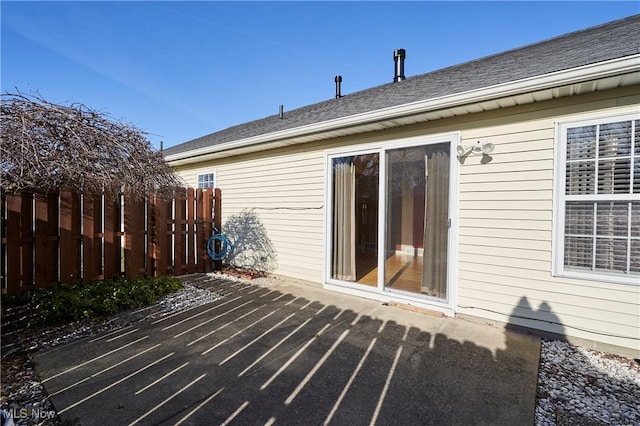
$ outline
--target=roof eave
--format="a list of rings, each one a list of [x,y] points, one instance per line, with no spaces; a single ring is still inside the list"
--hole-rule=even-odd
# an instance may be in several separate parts
[[[317,135],[340,129],[352,129],[354,134],[362,131],[357,128],[367,124],[435,111],[482,103],[493,100],[507,98],[554,88],[626,74],[640,71],[640,54],[620,58],[515,81],[464,92],[377,110],[261,135],[169,155],[164,158],[173,166],[178,166],[234,154],[238,149],[243,152],[259,151],[265,145],[313,134]],[[427,121],[430,119],[425,117],[417,121]]]

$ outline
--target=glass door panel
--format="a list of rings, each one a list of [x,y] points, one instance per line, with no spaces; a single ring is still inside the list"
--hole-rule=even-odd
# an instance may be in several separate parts
[[[449,217],[449,193],[450,143],[404,148],[386,151],[387,183],[385,253],[384,283],[387,290],[405,292],[443,300],[447,300],[447,264]]]
[[[375,153],[341,157],[332,159],[332,213],[331,278],[338,280],[356,282],[373,286],[377,285],[378,270],[377,266],[378,238],[377,226],[378,220],[379,166],[379,155]]]

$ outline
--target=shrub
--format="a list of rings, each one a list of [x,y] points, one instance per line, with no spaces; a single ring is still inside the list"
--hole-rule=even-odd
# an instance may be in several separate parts
[[[150,305],[165,296],[182,288],[181,282],[174,277],[160,277],[131,280],[121,279],[104,280],[91,283],[84,283],[56,286],[41,290],[26,293],[9,299],[4,302],[10,305],[31,305],[35,312],[29,321],[27,326],[32,327],[47,324],[55,324],[72,321],[107,316],[115,313]]]

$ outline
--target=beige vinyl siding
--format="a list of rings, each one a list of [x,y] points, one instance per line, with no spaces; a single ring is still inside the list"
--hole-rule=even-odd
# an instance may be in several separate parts
[[[281,150],[273,155],[255,154],[229,159],[208,162],[191,167],[176,168],[179,174],[190,187],[195,185],[198,174],[206,170],[216,170],[217,187],[222,188],[222,209],[223,227],[226,220],[246,209],[252,209],[264,227],[275,251],[277,268],[274,273],[310,281],[321,282],[323,269],[324,175],[323,154],[322,150],[307,152],[296,152],[292,150]]]
[[[529,113],[505,116],[503,124],[492,118],[490,126],[477,122],[478,128],[466,128],[460,135],[464,144],[486,139],[496,145],[489,162],[481,163],[481,156],[470,156],[460,165],[457,303],[457,313],[569,335],[569,339],[577,338],[636,350],[640,350],[640,286],[617,284],[600,281],[589,281],[552,277],[552,258],[555,122],[581,117],[589,117],[627,112],[638,100],[637,96],[611,99],[601,93],[597,102],[592,96],[588,104],[548,108],[537,119]]]
[[[458,245],[452,248],[457,255],[454,277],[455,309],[457,314],[566,334],[571,339],[576,338],[638,350],[640,346],[640,286],[552,277],[553,196],[555,125],[556,121],[601,115],[636,109],[640,103],[640,87],[634,87],[571,97],[407,126],[399,130],[388,130],[233,157],[176,168],[189,185],[195,186],[197,174],[215,171],[218,185],[223,191],[223,220],[246,209],[254,208],[277,252],[277,274],[322,283],[324,254],[325,150],[367,144],[379,145],[402,138],[459,132],[463,145],[485,140],[496,145],[488,163],[479,155],[469,155],[459,162],[458,197]]]

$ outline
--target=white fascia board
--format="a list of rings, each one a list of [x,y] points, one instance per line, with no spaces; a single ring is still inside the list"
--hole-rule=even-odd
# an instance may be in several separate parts
[[[379,121],[428,112],[434,110],[443,109],[479,103],[498,98],[502,98],[593,80],[629,73],[640,70],[640,54],[630,56],[569,69],[543,75],[459,93],[377,110],[270,133],[188,151],[166,156],[165,160],[176,165],[200,161],[200,156],[286,139]]]

